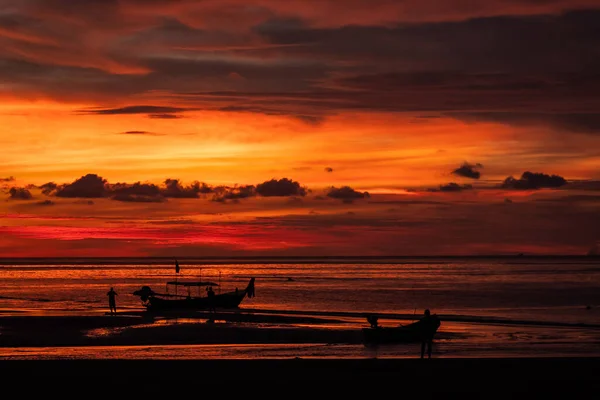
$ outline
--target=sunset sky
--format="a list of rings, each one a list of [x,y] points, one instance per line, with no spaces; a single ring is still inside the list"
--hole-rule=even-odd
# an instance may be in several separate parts
[[[597,0],[500,1],[422,0],[0,0],[0,257],[167,256],[264,256],[540,254],[600,254],[600,14]]]

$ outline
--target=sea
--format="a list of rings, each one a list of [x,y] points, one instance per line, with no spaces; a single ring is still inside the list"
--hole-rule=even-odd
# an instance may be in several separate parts
[[[251,278],[255,278],[255,297],[244,299],[239,309],[298,315],[336,315],[358,329],[368,325],[362,314],[378,314],[382,325],[395,326],[420,317],[426,308],[441,317],[440,332],[455,333],[451,338],[436,340],[433,357],[489,357],[600,356],[600,259],[592,257],[452,257],[447,258],[417,258],[305,261],[239,260],[212,262],[204,260],[179,260],[180,272],[176,274],[174,260],[78,260],[74,262],[56,260],[4,261],[0,266],[0,317],[11,315],[104,315],[108,310],[107,292],[112,286],[117,293],[117,308],[120,313],[144,311],[140,299],[131,293],[143,286],[149,286],[155,291],[164,292],[168,281],[202,280],[217,283],[216,291],[243,290]],[[358,344],[295,343],[291,344],[183,345],[169,346],[87,347],[0,348],[0,359],[19,358],[153,358],[157,359],[224,358],[328,358],[395,358],[416,357],[419,352],[418,345],[393,345],[371,348]],[[179,288],[179,294],[187,294],[187,289]]]

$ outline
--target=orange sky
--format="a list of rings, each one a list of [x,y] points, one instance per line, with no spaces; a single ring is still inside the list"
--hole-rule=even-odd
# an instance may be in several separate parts
[[[39,256],[248,255],[401,255],[518,253],[586,254],[600,239],[600,133],[598,59],[591,56],[597,49],[600,12],[593,1],[559,1],[525,5],[495,1],[469,8],[458,1],[350,1],[343,6],[333,1],[194,1],[138,0],[75,3],[63,0],[0,3],[0,145],[4,151],[0,163],[0,250],[5,257]],[[163,182],[177,178],[183,191],[195,181],[206,183],[206,193],[172,194]],[[92,197],[72,182],[92,173],[106,189]],[[268,194],[255,185],[285,178],[295,182],[291,192],[286,182],[276,181]],[[145,192],[113,186],[143,182]],[[502,184],[509,175],[519,179],[526,170],[539,174]],[[59,188],[43,193],[40,185],[54,181]]]

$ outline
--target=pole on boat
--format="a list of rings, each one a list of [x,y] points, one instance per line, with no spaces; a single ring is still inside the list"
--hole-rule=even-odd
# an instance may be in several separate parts
[[[175,261],[175,265],[176,279],[175,289],[176,291],[175,295],[177,295],[178,281],[177,283],[178,277],[178,276],[180,269],[177,258]]]

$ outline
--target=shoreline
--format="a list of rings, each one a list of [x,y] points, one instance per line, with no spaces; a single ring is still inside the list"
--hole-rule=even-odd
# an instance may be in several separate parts
[[[252,358],[256,359],[306,357],[349,359],[353,358],[410,359],[418,355],[421,343],[409,342],[379,346],[365,345],[362,329],[367,327],[364,323],[303,316],[239,313],[216,313],[214,322],[208,322],[209,313],[199,315],[152,319],[137,315],[102,315],[0,316],[0,359],[55,360],[63,358],[82,359],[136,359],[153,358],[163,360]],[[435,336],[433,356],[441,359],[468,358],[499,359],[508,357],[529,358],[574,357],[600,357],[600,330],[587,328],[528,326],[511,326],[442,322],[442,327]]]
[[[0,348],[19,348],[107,346],[196,345],[209,344],[221,345],[258,344],[308,344],[319,343],[342,344],[363,344],[362,326],[333,319],[304,316],[264,315],[249,313],[216,313],[214,316],[206,312],[185,316],[154,317],[141,315],[121,315],[117,316],[103,315],[90,316],[80,315],[34,316],[0,316]],[[461,335],[447,332],[439,332],[438,337],[447,339]],[[208,322],[210,317],[214,318],[214,322]]]

